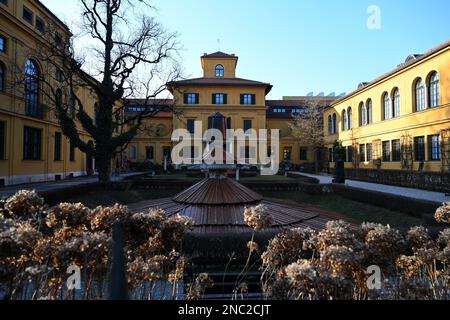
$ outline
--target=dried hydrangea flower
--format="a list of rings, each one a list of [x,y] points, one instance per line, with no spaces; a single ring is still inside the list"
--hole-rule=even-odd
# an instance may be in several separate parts
[[[295,285],[307,283],[311,283],[317,278],[317,273],[315,267],[307,260],[299,260],[299,261],[288,266],[285,270],[287,276]]]
[[[258,243],[257,243],[254,241],[249,241],[247,244],[247,248],[248,248],[250,253],[255,253],[259,251],[259,247]]]
[[[245,209],[244,215],[244,219],[245,223],[253,229],[259,231],[270,228],[272,224],[272,220],[267,207],[264,205],[258,205],[258,206]]]
[[[37,194],[35,190],[31,191],[25,190],[21,190],[6,200],[5,205],[5,209],[8,210],[11,216],[15,217],[26,218],[31,216],[42,210],[44,203],[44,199]]]
[[[435,214],[435,218],[438,223],[450,223],[450,202],[446,203],[445,202],[442,206],[437,209]]]

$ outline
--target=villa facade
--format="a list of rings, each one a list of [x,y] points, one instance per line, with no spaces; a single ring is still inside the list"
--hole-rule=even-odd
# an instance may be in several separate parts
[[[72,146],[68,140],[62,133],[52,102],[42,89],[43,86],[39,79],[44,78],[52,82],[55,88],[62,86],[58,81],[58,71],[53,65],[39,59],[36,55],[36,48],[45,48],[50,40],[62,45],[71,38],[70,29],[39,1],[33,0],[2,0],[0,4],[0,185],[18,184],[42,181],[52,181],[79,176],[92,172],[94,161]],[[76,94],[82,100],[87,112],[93,117],[95,100],[89,90],[84,89]],[[87,142],[91,138],[79,127],[81,138]],[[62,88],[62,99],[70,99],[67,88]]]
[[[203,77],[172,82],[167,84],[168,88],[173,95],[173,99],[156,101],[162,110],[164,105],[171,104],[173,112],[160,112],[156,117],[146,120],[139,136],[130,144],[126,157],[131,162],[151,161],[160,164],[169,157],[173,146],[171,139],[172,131],[178,129],[186,129],[193,134],[195,121],[202,122],[203,132],[211,127],[210,122],[212,117],[223,117],[227,129],[244,130],[276,129],[280,130],[280,152],[279,157],[281,161],[287,161],[297,165],[314,162],[313,150],[294,137],[289,126],[295,113],[301,113],[307,103],[317,101],[324,107],[328,106],[337,98],[333,97],[285,97],[280,100],[267,100],[266,97],[273,87],[269,83],[239,78],[236,71],[238,60],[237,55],[217,52],[212,54],[204,54],[201,58],[201,64],[203,71]],[[131,115],[142,110],[142,101],[131,101],[126,112]],[[257,153],[247,144],[246,150],[241,150],[241,154],[252,159]],[[199,156],[198,150],[192,149],[190,155]],[[236,148],[233,153],[238,154]]]
[[[346,168],[400,170],[406,170],[430,172],[448,172],[450,168],[450,40],[424,54],[408,56],[406,60],[394,70],[383,75],[369,83],[361,83],[356,91],[331,104],[324,112],[325,139],[329,153],[329,160],[333,166],[333,145],[338,139],[346,150],[344,158]]]

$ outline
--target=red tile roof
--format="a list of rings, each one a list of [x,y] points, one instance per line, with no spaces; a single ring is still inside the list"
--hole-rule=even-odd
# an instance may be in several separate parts
[[[266,93],[270,92],[273,86],[271,84],[262,82],[245,79],[239,78],[195,78],[193,79],[189,79],[178,81],[174,81],[167,84],[169,88],[172,87],[176,87],[193,85],[208,86],[247,86],[266,87]]]

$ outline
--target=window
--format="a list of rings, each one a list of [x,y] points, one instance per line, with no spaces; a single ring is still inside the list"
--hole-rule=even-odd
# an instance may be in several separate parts
[[[285,147],[283,150],[283,157],[284,161],[291,161],[292,157],[292,147]]]
[[[40,129],[32,128],[28,127],[24,127],[23,148],[23,156],[24,160],[41,160],[41,156],[42,130]]]
[[[389,95],[387,94],[389,93],[384,93],[383,100],[383,118],[384,120],[388,120],[392,118],[391,104]]]
[[[225,94],[213,94],[213,96],[212,103],[215,104],[222,105],[227,104],[227,95]]]
[[[441,160],[441,149],[440,136],[438,135],[431,135],[433,136],[429,136],[429,159],[432,161],[437,161]]]
[[[390,162],[391,160],[391,145],[390,141],[386,141],[382,142],[382,158],[383,162]]]
[[[396,118],[400,116],[400,93],[398,88],[397,87],[394,91],[393,96],[393,117]]]
[[[329,148],[328,151],[328,161],[330,162],[334,162],[334,153],[332,148]]]
[[[420,161],[418,162],[425,161],[425,138],[423,137],[418,137],[414,138],[414,145],[415,161]]]
[[[392,143],[392,161],[397,162],[401,161],[401,147],[400,140],[393,140]]]
[[[423,81],[420,77],[416,82],[415,89],[415,103],[416,111],[422,111],[426,109],[425,96],[425,86]]]
[[[135,146],[130,146],[129,153],[129,157],[130,159],[135,160],[137,159],[137,147]]]
[[[2,4],[6,6],[8,5],[8,1],[6,0],[0,0],[0,4]]]
[[[7,46],[7,42],[6,38],[0,35],[0,52],[5,53],[6,53]]]
[[[43,19],[37,16],[36,19],[36,28],[39,32],[44,33],[45,33],[45,23]]]
[[[284,108],[276,108],[272,110],[272,112],[277,113],[286,113],[286,109]]]
[[[348,130],[352,130],[353,128],[353,124],[352,109],[350,108],[348,108],[347,114],[348,122],[348,126],[347,124]]]
[[[224,77],[224,67],[220,64],[215,67],[215,76],[218,77]]]
[[[366,162],[366,145],[363,144],[359,146],[360,158],[360,162]]]
[[[367,124],[372,124],[373,122],[373,106],[372,101],[370,98],[367,102],[367,108],[366,106],[367,116]]]
[[[252,129],[252,120],[244,120],[244,132],[248,132],[247,131]]]
[[[359,107],[360,119],[360,125],[363,126],[367,125],[367,112],[366,107],[363,102],[361,102]]]
[[[243,105],[255,105],[256,101],[255,100],[255,95],[253,94],[242,94],[240,99],[241,101],[239,102]]]
[[[429,87],[429,93],[430,97],[429,98],[429,103],[431,109],[440,105],[440,91],[439,87],[440,83],[440,78],[438,73],[437,72],[433,72],[430,78]]]
[[[147,147],[146,148],[146,159],[149,160],[154,160],[154,148],[153,146],[149,146]]]
[[[69,142],[70,153],[69,157],[71,162],[75,162],[76,160],[76,149],[75,145],[71,142]]]
[[[367,157],[367,161],[372,161],[373,159],[373,146],[372,144],[368,144],[366,145]]]
[[[291,110],[291,113],[295,115],[300,115],[298,114],[304,113],[304,109],[299,108],[295,108]]]
[[[187,130],[188,130],[190,134],[194,134],[195,130],[195,119],[188,119],[187,122]]]
[[[62,71],[59,69],[57,69],[55,73],[55,77],[56,81],[61,82],[62,80]]]
[[[300,161],[306,161],[308,160],[307,153],[307,149],[305,148],[300,148]]]
[[[353,146],[349,146],[348,148],[347,146],[347,162],[353,162],[354,160],[354,150]]]
[[[335,134],[337,133],[337,115],[335,114],[333,114],[332,125],[332,133]]]
[[[61,47],[63,44],[63,40],[61,35],[57,32],[55,34],[55,43],[57,47]]]
[[[4,160],[6,157],[6,129],[6,125],[4,121],[0,121],[0,160]]]
[[[27,60],[25,67],[25,97],[26,115],[34,117],[40,117],[41,115],[39,104],[39,82],[40,72],[37,63],[33,60]]]
[[[199,104],[199,94],[195,93],[188,93],[184,94],[184,104],[194,105],[195,104]]]
[[[55,132],[54,151],[54,161],[60,161],[62,160],[61,156],[61,152],[62,148],[61,149],[62,143],[62,134],[59,132]]]
[[[0,92],[4,92],[5,90],[5,82],[6,74],[4,65],[1,61],[0,63]]]
[[[344,109],[342,116],[342,127],[343,131],[347,131],[348,129],[347,113]]]
[[[76,108],[76,98],[74,94],[75,93],[71,93],[70,95],[69,104],[69,116],[73,118],[75,118]]]
[[[28,22],[28,23],[33,24],[33,12],[25,6],[23,6],[23,19]]]
[[[328,117],[328,132],[330,135],[333,134],[333,128],[332,117],[330,114]]]

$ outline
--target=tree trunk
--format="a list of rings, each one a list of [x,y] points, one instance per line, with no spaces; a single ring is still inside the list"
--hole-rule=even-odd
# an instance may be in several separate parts
[[[96,158],[96,164],[99,174],[99,182],[102,183],[109,183],[111,179],[111,160],[109,156],[105,154],[98,153],[97,157]]]

